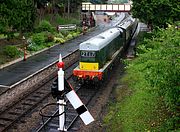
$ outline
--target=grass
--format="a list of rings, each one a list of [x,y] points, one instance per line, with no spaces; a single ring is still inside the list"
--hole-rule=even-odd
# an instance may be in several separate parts
[[[116,100],[115,102],[111,102],[108,109],[108,113],[105,117],[103,121],[104,121],[104,127],[106,128],[107,132],[120,132],[118,131],[126,132],[130,132],[139,131],[137,132],[146,131],[166,131],[165,125],[164,127],[163,124],[167,117],[167,112],[164,105],[160,98],[158,98],[156,94],[154,94],[148,90],[144,90],[139,88],[136,89],[132,88],[127,88],[129,87],[125,81],[124,83],[121,79],[118,87],[112,92],[115,96]],[[122,86],[124,87],[119,87],[122,85],[120,84],[126,84]]]
[[[120,120],[122,121],[123,131],[143,131],[150,130],[153,125],[153,123],[151,123],[154,116],[154,111],[153,111],[156,105],[155,97],[154,97],[148,93],[142,90],[137,90],[139,91],[135,91],[132,96],[126,99],[126,102],[121,104],[120,108],[121,110],[119,114]]]

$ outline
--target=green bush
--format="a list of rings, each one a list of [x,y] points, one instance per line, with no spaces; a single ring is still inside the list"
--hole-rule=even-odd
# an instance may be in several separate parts
[[[176,28],[172,27],[171,28],[164,30],[159,30],[154,36],[152,40],[150,39],[146,39],[145,43],[144,43],[138,47],[138,51],[140,51],[141,52],[140,57],[134,64],[138,65],[141,63],[145,66],[146,72],[145,78],[147,79],[149,84],[151,84],[152,87],[156,87],[160,96],[164,96],[163,97],[168,107],[172,110],[177,107],[178,104],[180,104],[179,100],[180,96],[177,91],[180,91],[180,87],[178,85],[178,80],[180,80],[180,72],[179,59],[178,55],[180,54],[180,50],[176,50],[180,48],[180,41],[179,37],[180,35],[180,31],[175,29]]]
[[[76,31],[78,34],[82,33],[82,27],[78,27],[76,30]]]
[[[68,40],[72,39],[74,37],[70,34],[68,34],[66,38]]]
[[[73,37],[73,38],[77,37],[79,34],[76,32],[72,32],[70,33]]]
[[[46,47],[50,47],[54,45],[54,43],[50,42],[46,44]]]
[[[27,50],[30,51],[38,51],[38,47],[35,43],[31,43],[27,46]]]
[[[77,32],[80,34],[81,32],[82,34],[82,27],[78,27],[76,31]]]
[[[64,37],[62,33],[59,33],[55,35],[57,36],[55,37],[60,38],[64,38]]]
[[[3,48],[3,53],[9,57],[12,58],[14,58],[20,55],[20,51],[18,50],[16,46],[5,46],[4,50]]]
[[[8,32],[6,33],[7,37],[7,41],[8,40],[15,38],[14,32]]]
[[[55,43],[64,43],[66,41],[62,38],[59,38],[55,37],[54,40]]]
[[[65,30],[61,30],[60,32],[65,38],[69,33],[69,31]]]
[[[0,33],[5,33],[7,31],[7,27],[6,22],[0,21]]]
[[[37,33],[33,35],[32,40],[36,45],[41,45],[45,42],[45,38],[43,33]]]
[[[28,45],[27,50],[30,51],[38,51],[43,49],[48,46],[40,45],[36,45],[35,43],[31,43],[33,44]]]
[[[37,28],[37,31],[40,32],[45,31],[52,32],[53,31],[52,26],[53,25],[49,24],[51,23],[45,20],[42,20]]]
[[[45,42],[53,42],[54,41],[54,37],[51,33],[47,33],[46,35],[45,33]]]

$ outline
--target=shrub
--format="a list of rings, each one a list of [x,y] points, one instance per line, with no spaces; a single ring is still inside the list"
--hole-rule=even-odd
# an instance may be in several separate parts
[[[40,33],[36,33],[38,34],[34,34],[32,38],[32,40],[35,44],[40,45],[42,45],[45,41],[44,34]]]
[[[59,33],[55,35],[57,36],[55,37],[60,38],[64,38],[64,37],[62,33]]]
[[[28,44],[27,49],[29,51],[37,51],[38,50],[38,46],[34,43],[32,42]]]
[[[45,36],[45,42],[53,42],[54,41],[54,37],[51,33],[47,33]]]
[[[8,40],[15,38],[14,32],[8,32],[6,33],[7,37],[7,41]]]
[[[64,43],[66,41],[62,38],[56,38],[55,36],[54,41],[56,43]]]
[[[18,57],[16,56],[20,55],[20,51],[18,50],[16,46],[5,46],[4,50],[3,51],[4,54],[11,58]]]
[[[72,34],[73,37],[77,37],[78,35],[79,34],[75,32],[73,33]]]
[[[59,31],[61,32],[63,36],[67,36],[69,33],[69,31],[63,30]]]
[[[68,34],[66,38],[68,40],[72,39],[74,37],[70,34]]]
[[[50,47],[54,45],[54,43],[50,42],[46,44],[46,47]]]
[[[79,34],[82,33],[82,28],[77,28],[76,32]]]
[[[53,31],[52,26],[48,21],[44,20],[42,20],[39,25],[37,29],[38,32],[46,31],[51,32]]]

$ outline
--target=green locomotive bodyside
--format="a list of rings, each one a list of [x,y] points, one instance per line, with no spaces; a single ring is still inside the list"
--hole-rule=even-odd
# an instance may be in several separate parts
[[[110,60],[111,60],[112,57],[115,52],[123,46],[123,37],[122,39],[120,35],[113,40],[107,45],[103,48],[98,51],[96,51],[96,62],[100,63],[99,64],[99,68],[101,68]]]
[[[103,39],[99,41],[103,41],[104,38],[104,42],[102,42],[102,45],[104,44],[105,46],[103,46],[100,48],[96,50],[88,50],[88,47],[87,50],[84,50],[80,49],[80,62],[93,63],[98,63],[99,67],[99,69],[103,67],[110,59],[111,61],[111,59],[113,55],[119,48],[123,46],[123,39],[121,33],[120,35],[120,30],[115,29],[117,30],[114,31],[116,35],[113,35],[111,33],[112,31],[108,31],[110,32],[109,36],[110,35],[112,35],[112,36],[114,38],[109,40],[105,37],[109,37],[107,36],[103,37],[101,36],[98,38]],[[108,43],[106,44],[103,43]],[[98,44],[98,41],[97,42]]]
[[[84,65],[89,65],[89,63],[93,64],[90,66],[88,66],[90,71],[91,70],[93,69],[92,67],[97,67],[99,68],[94,68],[94,69],[94,70],[101,69],[108,61],[112,59],[113,55],[116,51],[122,47],[123,47],[123,50],[126,50],[128,47],[132,36],[134,31],[136,30],[135,26],[137,26],[137,21],[132,19],[131,17],[126,19],[117,27],[113,28],[106,31],[97,36],[92,38],[87,41],[86,41],[80,45],[80,58],[81,66],[80,68],[80,69],[85,70],[81,67],[85,67],[87,66]],[[85,69],[87,70],[88,70],[88,68]]]
[[[77,67],[73,70],[73,74],[77,81],[78,80],[84,82],[83,80],[93,80],[93,82],[98,82],[99,80],[103,80],[108,77],[109,73],[109,72],[115,64],[117,64],[121,57],[124,52],[128,47],[130,43],[133,34],[136,29],[137,24],[136,20],[131,18],[127,18],[126,20],[119,25],[104,32],[80,44],[80,49],[79,47],[80,53],[80,59],[79,66]]]

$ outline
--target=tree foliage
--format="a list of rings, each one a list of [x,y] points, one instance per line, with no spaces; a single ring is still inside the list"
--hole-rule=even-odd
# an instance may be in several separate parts
[[[143,22],[150,24],[154,25],[152,26],[167,27],[167,23],[172,23],[175,21],[179,20],[180,18],[179,13],[180,15],[180,2],[178,1],[175,2],[174,0],[133,0],[133,4],[132,11],[134,17],[138,18]]]
[[[19,32],[31,30],[34,24],[35,18],[36,17],[35,12],[34,1],[32,0],[5,0],[1,2],[0,7],[0,32],[6,32],[19,31]],[[3,28],[4,27],[6,28]]]

